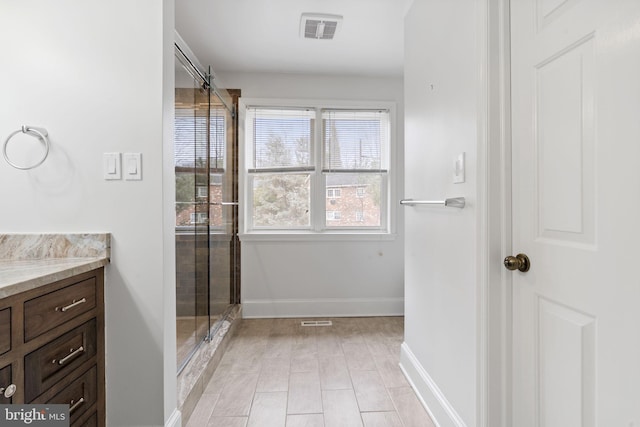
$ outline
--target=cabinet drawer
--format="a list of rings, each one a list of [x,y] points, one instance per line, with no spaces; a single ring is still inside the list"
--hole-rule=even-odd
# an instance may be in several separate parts
[[[63,335],[25,356],[24,362],[25,368],[25,401],[28,403],[96,354],[96,320],[93,319]]]
[[[90,417],[83,422],[79,422],[78,424],[73,424],[72,427],[97,427],[98,423],[97,422],[97,413],[94,412]]]
[[[0,311],[0,355],[1,355],[11,350],[11,308],[6,308]]]
[[[42,402],[41,399],[36,399],[31,403],[68,404],[70,408],[69,412],[71,425],[75,422],[96,402],[97,396],[97,371],[95,366],[58,392],[55,396]]]
[[[11,365],[6,366],[0,369],[0,390],[5,390],[8,386],[12,384],[12,372]],[[5,398],[4,393],[0,393],[0,404],[12,404],[12,398]]]
[[[96,278],[93,277],[61,289],[30,300],[24,303],[24,324],[25,342],[30,340],[54,328],[79,315],[92,309],[96,306]]]

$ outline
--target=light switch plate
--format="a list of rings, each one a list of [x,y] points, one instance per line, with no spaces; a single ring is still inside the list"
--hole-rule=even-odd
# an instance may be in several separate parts
[[[121,180],[121,157],[120,153],[103,153],[103,174],[105,180]]]
[[[453,183],[465,183],[465,153],[463,152],[456,157],[454,161]]]
[[[142,180],[141,167],[142,167],[141,160],[141,153],[123,153],[123,160],[124,180]]]

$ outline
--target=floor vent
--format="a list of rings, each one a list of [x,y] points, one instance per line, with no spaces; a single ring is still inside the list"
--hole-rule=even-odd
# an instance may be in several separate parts
[[[321,326],[332,326],[332,321],[324,320],[320,320],[322,321],[301,321],[301,326],[312,326],[316,327]]]

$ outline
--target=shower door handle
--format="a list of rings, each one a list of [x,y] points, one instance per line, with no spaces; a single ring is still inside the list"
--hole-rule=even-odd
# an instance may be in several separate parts
[[[213,203],[215,204],[223,206],[237,206],[240,204],[237,202],[221,202],[219,203]]]

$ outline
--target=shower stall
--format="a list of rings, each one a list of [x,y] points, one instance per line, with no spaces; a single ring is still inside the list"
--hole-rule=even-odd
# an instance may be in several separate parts
[[[235,114],[239,93],[218,88],[214,84],[210,69],[205,69],[195,61],[186,47],[176,43],[175,54],[175,113],[174,140],[175,160],[176,266],[177,362],[178,374],[185,367],[201,345],[208,340],[239,300],[239,257],[237,192],[237,122]]]

